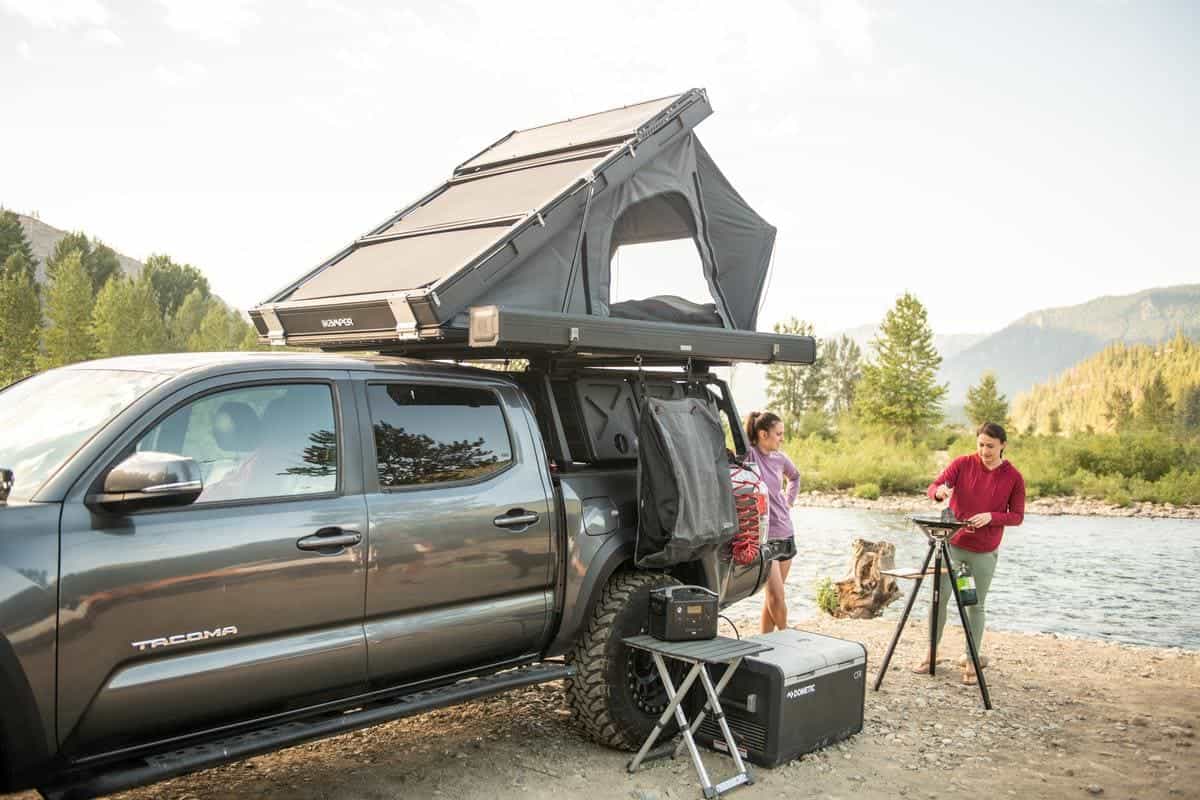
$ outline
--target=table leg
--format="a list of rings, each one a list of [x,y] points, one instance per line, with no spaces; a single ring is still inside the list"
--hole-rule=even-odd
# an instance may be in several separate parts
[[[973,638],[955,578],[951,568],[950,573],[952,589],[966,640],[970,657],[985,708],[991,710],[992,706],[984,675],[979,660],[978,650]],[[948,565],[950,564],[950,555],[947,544],[943,542],[942,546]]]
[[[681,701],[686,695],[686,689],[676,693],[670,681],[669,673],[660,653],[651,653],[662,678],[673,708],[674,713],[686,745],[700,779],[705,797],[710,797],[713,789],[711,781],[704,766],[685,715],[681,707]],[[694,663],[685,681],[689,688],[697,675],[705,682],[707,678],[705,665],[701,663]]]
[[[940,601],[941,583],[942,551],[938,548],[935,555],[935,562],[932,585],[932,607],[930,616],[929,635],[929,675],[934,676],[936,672],[936,662],[938,619],[938,610]]]
[[[718,723],[727,744],[738,774],[746,776],[748,783],[749,779],[749,773],[743,761],[719,701],[719,693],[715,689],[708,675],[706,670],[702,670],[700,676],[702,684],[708,697],[708,701],[714,711],[714,716]],[[734,671],[743,659],[739,658],[732,662],[729,669]],[[691,742],[691,733],[687,732],[688,738]]]
[[[725,670],[715,687],[715,693],[719,697],[731,679],[735,671],[742,661],[740,657],[727,665]],[[691,724],[690,729],[693,735],[697,732],[704,720],[711,704],[706,698],[705,704],[697,716]],[[674,756],[678,756],[684,746],[682,738],[676,746]]]
[[[687,694],[703,666],[695,663],[676,692],[665,664],[658,653],[650,653],[658,669],[670,701],[656,722],[652,731],[627,767],[629,773],[635,772],[660,735],[667,722],[675,712],[683,714],[679,706],[681,701]],[[686,718],[680,725],[686,731]],[[703,773],[703,769],[697,760],[698,767]]]
[[[878,672],[874,686],[874,691],[878,691],[889,666],[893,654],[904,628],[922,584],[924,576],[934,552],[934,544],[931,543],[925,559],[908,598],[902,617],[896,627],[892,638]]]

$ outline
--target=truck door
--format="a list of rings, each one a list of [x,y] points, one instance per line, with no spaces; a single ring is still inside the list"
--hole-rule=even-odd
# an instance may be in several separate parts
[[[523,396],[508,383],[415,379],[380,380],[377,375],[361,385],[375,451],[366,484],[371,543],[366,594],[366,628],[370,679],[376,686],[415,680],[535,653],[541,647],[553,602],[550,503]]]
[[[73,491],[63,509],[58,672],[58,731],[69,751],[95,751],[267,714],[361,691],[365,688],[365,643],[362,626],[367,528],[356,408],[346,373],[271,372],[260,378],[214,379],[177,393],[145,417]],[[190,506],[112,514],[86,505],[109,469],[138,449],[188,455],[201,465],[205,489]],[[340,546],[321,545],[336,534]]]

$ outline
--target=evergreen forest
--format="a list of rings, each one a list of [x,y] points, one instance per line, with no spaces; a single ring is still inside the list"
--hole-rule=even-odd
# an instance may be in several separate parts
[[[192,265],[177,263],[165,254],[150,255],[137,278],[124,273],[114,250],[81,232],[69,233],[57,242],[44,263],[44,282],[38,281],[39,264],[15,212],[0,209],[0,331],[0,388],[40,371],[90,359],[157,352],[238,350],[258,347],[255,330],[241,315],[213,294],[202,272]]]

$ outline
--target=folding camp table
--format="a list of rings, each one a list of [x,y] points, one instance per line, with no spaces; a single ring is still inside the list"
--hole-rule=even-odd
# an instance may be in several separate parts
[[[705,798],[714,798],[740,785],[752,783],[754,779],[742,759],[720,704],[719,696],[745,657],[773,649],[759,642],[718,637],[706,640],[673,642],[661,641],[646,634],[623,639],[625,645],[648,652],[652,657],[666,689],[669,703],[640,749],[627,766],[631,774],[646,760],[678,755],[682,747],[686,746],[699,777]],[[737,770],[733,776],[715,785],[710,780],[693,737],[710,709],[716,719]],[[690,724],[681,704],[698,678],[707,696],[706,703]],[[672,716],[677,720],[683,740],[677,745],[670,743],[653,750],[654,745]],[[674,685],[665,662],[666,657],[692,665],[677,690]],[[714,687],[707,668],[708,664],[726,664],[725,671]]]

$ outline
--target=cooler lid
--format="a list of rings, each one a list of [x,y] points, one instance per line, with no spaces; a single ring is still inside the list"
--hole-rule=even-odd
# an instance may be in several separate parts
[[[797,630],[785,630],[747,638],[772,646],[772,650],[756,656],[758,660],[773,664],[782,670],[785,680],[818,672],[827,672],[841,668],[865,663],[866,653],[865,646],[858,642]]]

